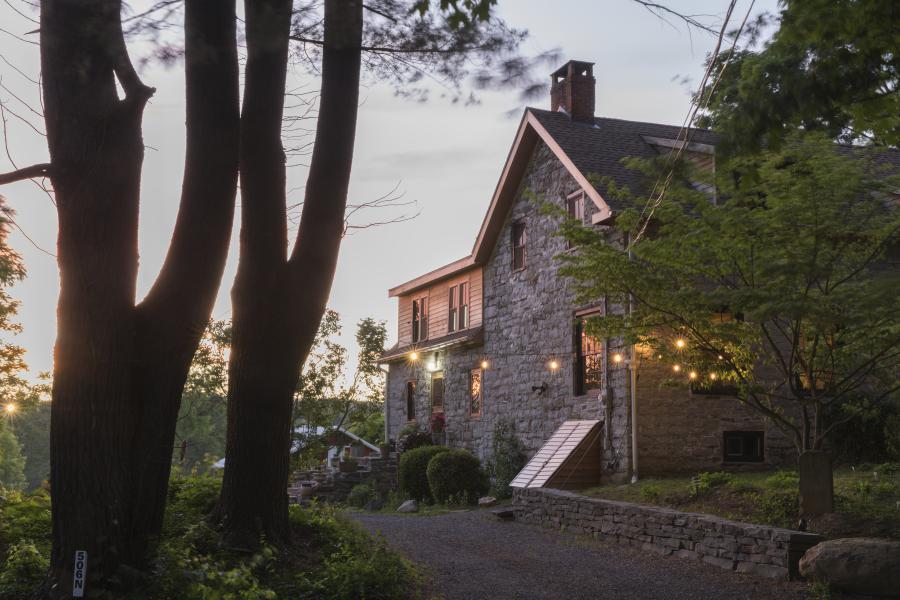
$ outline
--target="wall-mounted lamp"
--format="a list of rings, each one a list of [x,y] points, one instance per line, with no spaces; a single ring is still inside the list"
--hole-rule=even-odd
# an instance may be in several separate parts
[[[548,387],[548,386],[545,381],[539,386],[532,386],[532,392],[537,392],[538,395],[542,395],[547,391]]]
[[[487,360],[482,360],[480,364],[481,369],[487,369],[489,366],[489,364]]]
[[[410,353],[409,358],[412,361],[417,361],[419,357],[419,354],[415,351]]]
[[[559,362],[555,360],[551,360],[548,365],[550,369],[550,370],[554,371],[558,369],[559,367]]]

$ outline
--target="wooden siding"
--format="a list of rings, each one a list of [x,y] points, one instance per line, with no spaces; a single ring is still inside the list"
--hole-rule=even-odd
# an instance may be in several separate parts
[[[449,288],[462,282],[469,282],[469,328],[481,325],[482,321],[482,301],[483,275],[481,267],[477,267],[458,275],[439,282],[429,287],[406,295],[398,296],[398,342],[401,347],[412,343],[412,300],[424,297],[428,297],[428,339],[434,339],[448,334],[449,298]]]

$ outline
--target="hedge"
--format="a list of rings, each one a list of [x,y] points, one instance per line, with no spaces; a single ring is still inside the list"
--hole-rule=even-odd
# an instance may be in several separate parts
[[[406,493],[409,497],[418,501],[432,502],[433,500],[430,489],[427,470],[430,461],[438,454],[450,452],[448,448],[440,446],[423,446],[403,453],[400,458],[399,467],[399,485],[401,490]]]

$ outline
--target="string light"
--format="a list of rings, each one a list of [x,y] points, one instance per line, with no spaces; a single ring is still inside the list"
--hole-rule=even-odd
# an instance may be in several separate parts
[[[689,374],[689,378],[692,379],[692,380],[697,379],[698,375],[696,371],[691,371]]]
[[[678,349],[683,349],[685,346],[685,342],[684,340],[679,338],[680,339],[676,340],[675,344]]]
[[[674,372],[680,372],[681,369],[680,365],[676,364],[672,366]]]
[[[709,377],[711,381],[712,380],[716,380],[717,378],[717,377],[716,373],[710,373]]]

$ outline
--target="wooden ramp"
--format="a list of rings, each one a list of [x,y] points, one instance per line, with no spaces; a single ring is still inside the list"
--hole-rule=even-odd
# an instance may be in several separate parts
[[[602,464],[602,451],[600,438],[603,420],[570,420],[563,423],[546,442],[510,484],[514,488],[546,487],[560,489],[583,489],[600,483]]]

